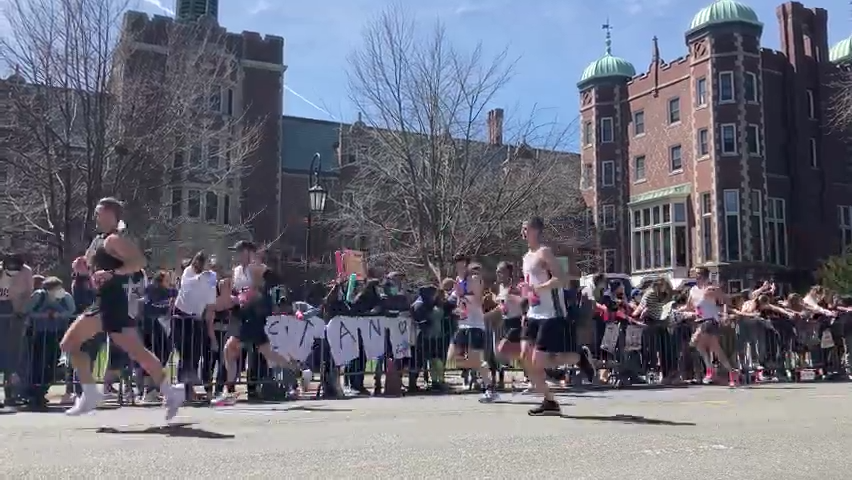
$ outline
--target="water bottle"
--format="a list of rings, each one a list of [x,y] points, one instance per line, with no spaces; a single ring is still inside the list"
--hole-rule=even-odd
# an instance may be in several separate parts
[[[357,280],[357,277],[355,273],[351,273],[349,276],[347,288],[346,293],[346,302],[352,302],[354,295],[355,288]]]

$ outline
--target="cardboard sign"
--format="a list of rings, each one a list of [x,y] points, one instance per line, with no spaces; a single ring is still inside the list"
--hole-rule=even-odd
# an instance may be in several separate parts
[[[364,280],[367,274],[365,257],[363,252],[352,250],[335,251],[335,258],[338,270],[338,274],[344,276],[348,276],[354,273],[359,280]]]

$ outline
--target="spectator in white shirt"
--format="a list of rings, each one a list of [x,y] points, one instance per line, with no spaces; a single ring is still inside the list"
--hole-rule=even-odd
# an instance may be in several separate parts
[[[214,320],[217,278],[214,272],[206,269],[207,257],[203,252],[199,252],[193,258],[189,266],[184,269],[176,299],[173,320],[173,337],[176,348],[180,356],[179,375],[191,393],[192,384],[197,381],[197,373],[199,361],[207,356],[211,349],[218,349],[214,328]]]

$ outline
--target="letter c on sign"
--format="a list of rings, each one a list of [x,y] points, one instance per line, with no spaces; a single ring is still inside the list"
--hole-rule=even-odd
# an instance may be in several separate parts
[[[279,334],[278,327],[279,323],[280,325],[280,320],[275,320],[269,324],[267,328],[268,332],[269,335],[273,335],[277,336]]]

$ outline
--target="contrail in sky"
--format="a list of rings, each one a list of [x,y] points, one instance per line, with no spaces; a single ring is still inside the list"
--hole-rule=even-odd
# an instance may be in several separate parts
[[[311,101],[307,98],[286,85],[284,85],[284,89],[316,110],[325,114],[334,120],[337,120],[330,112]],[[144,2],[157,8],[170,15],[175,16],[175,11],[165,5],[164,5],[162,0],[143,0]]]
[[[314,103],[288,86],[284,84],[284,89],[292,94],[313,108],[329,116],[331,119],[336,120],[336,118],[330,112]]]

